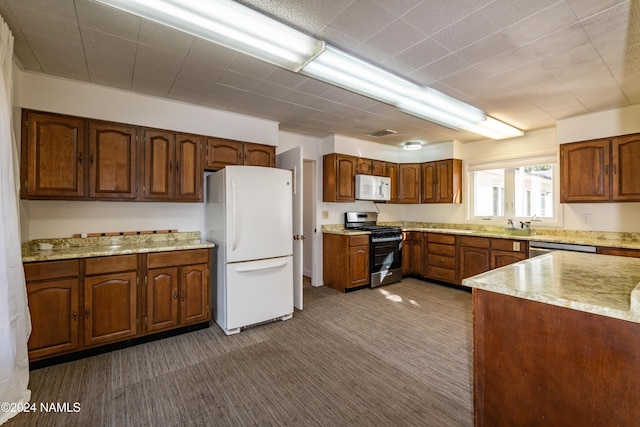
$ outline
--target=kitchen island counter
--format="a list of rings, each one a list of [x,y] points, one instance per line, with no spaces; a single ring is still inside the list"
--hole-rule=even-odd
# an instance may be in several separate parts
[[[175,232],[177,233],[148,234],[117,236],[109,236],[78,238],[62,238],[40,239],[27,242],[22,244],[22,258],[23,262],[47,261],[107,256],[170,251],[211,248],[216,247],[213,243],[201,240],[199,232]],[[38,250],[38,243],[49,243],[53,245],[53,250]]]
[[[548,425],[553,426],[578,425],[607,425],[636,426],[640,416],[640,318],[638,287],[640,280],[640,259],[612,256],[557,251],[465,279],[462,284],[473,288],[473,310],[474,426]]]
[[[475,288],[601,315],[640,323],[640,259],[634,258],[559,251],[555,251],[548,254],[526,260],[463,280],[463,285]]]

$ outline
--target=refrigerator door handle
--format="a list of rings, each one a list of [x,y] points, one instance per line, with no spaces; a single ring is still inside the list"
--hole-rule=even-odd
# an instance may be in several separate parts
[[[262,261],[255,263],[250,263],[253,265],[239,267],[234,270],[237,272],[250,272],[266,270],[278,268],[282,267],[286,265],[288,258],[283,260],[268,260]]]
[[[231,219],[230,217],[231,225],[231,237],[232,251],[236,251],[236,187],[235,180],[231,180]]]

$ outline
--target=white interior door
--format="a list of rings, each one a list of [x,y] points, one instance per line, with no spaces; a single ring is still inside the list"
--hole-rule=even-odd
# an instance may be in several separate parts
[[[292,171],[293,179],[292,193],[293,213],[293,228],[292,232],[293,240],[293,283],[294,305],[296,309],[303,310],[303,242],[304,238],[303,229],[303,160],[302,147],[299,146],[285,152],[281,153],[276,156],[276,167]]]

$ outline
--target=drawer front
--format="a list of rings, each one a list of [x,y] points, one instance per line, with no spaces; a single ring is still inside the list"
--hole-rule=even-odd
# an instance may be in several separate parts
[[[435,255],[429,254],[428,258],[428,262],[429,266],[443,267],[444,268],[455,270],[455,258],[445,256]]]
[[[428,235],[428,242],[438,243],[451,245],[455,245],[455,235],[448,234],[430,233]]]
[[[427,277],[449,283],[456,284],[456,271],[433,266],[429,266],[427,270]]]
[[[460,239],[460,245],[465,246],[483,248],[489,248],[490,244],[490,238],[477,237],[461,236]]]
[[[516,252],[525,252],[526,245],[526,241],[513,240],[509,239],[491,239],[491,246],[493,250],[507,251]]]
[[[106,256],[105,257],[87,258],[85,261],[85,275],[94,275],[117,272],[132,271],[137,270],[137,255],[134,254],[130,255]]]
[[[349,246],[354,246],[369,245],[369,235],[359,235],[357,236],[350,236],[350,241]]]
[[[454,245],[441,244],[437,243],[428,243],[428,252],[431,256],[431,254],[440,255],[450,257],[455,257],[456,249]]]
[[[77,277],[79,274],[79,260],[76,259],[72,260],[50,261],[26,263],[24,265],[25,278],[27,282],[31,281],[44,280],[68,277]]]
[[[209,260],[209,251],[206,249],[196,249],[192,250],[174,251],[167,252],[149,253],[147,259],[147,268],[155,268],[173,266],[178,266],[194,264],[207,263]]]

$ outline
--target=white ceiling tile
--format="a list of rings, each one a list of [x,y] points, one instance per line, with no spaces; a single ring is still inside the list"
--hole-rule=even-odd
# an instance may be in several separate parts
[[[591,39],[592,42],[597,51],[602,55],[606,54],[608,52],[619,50],[623,47],[624,48],[628,46],[627,41],[627,28],[622,28],[624,29],[615,30],[597,37]]]
[[[569,5],[571,6],[579,20],[582,20],[608,9],[621,4],[630,4],[629,0],[566,0]]]
[[[93,64],[98,64],[102,67],[117,69],[124,67],[123,72],[130,73],[133,69],[137,47],[136,43],[128,40],[87,28],[81,28],[84,50],[89,66]]]
[[[538,58],[542,58],[551,55],[570,51],[576,47],[589,42],[589,38],[579,24],[575,24],[529,43],[521,47],[521,51],[527,55]]]
[[[5,0],[6,3],[18,19],[28,19],[28,16],[22,15],[25,13],[36,13],[49,16],[53,18],[58,19],[77,24],[76,9],[75,10],[74,0],[57,0],[53,1],[39,0]]]
[[[581,21],[581,24],[584,30],[590,38],[595,38],[610,32],[623,29],[626,30],[629,26],[629,4],[625,3],[606,10]]]
[[[43,72],[38,61],[31,48],[23,38],[16,38],[14,41],[14,57],[16,61],[22,70],[30,70],[39,72]]]
[[[508,52],[514,51],[516,47],[504,33],[498,32],[476,42],[456,52],[456,54],[469,64],[478,64],[505,53]]]
[[[559,2],[518,22],[508,26],[504,29],[504,33],[510,38],[517,47],[519,47],[574,24],[578,21],[572,9],[564,2]]]
[[[631,104],[636,104],[640,103],[640,82],[636,81],[635,82],[625,83],[621,86],[621,90],[622,90],[625,96]]]
[[[45,38],[55,39],[68,44],[80,44],[81,40],[77,22],[65,20],[36,11],[17,6],[13,6],[11,10],[16,18],[23,33],[38,34],[43,27],[49,28]]]
[[[314,34],[324,27],[327,23],[334,19],[337,15],[351,4],[353,0],[334,0],[312,1],[288,0],[273,1],[255,0],[241,0],[238,2],[257,10],[263,12],[272,17],[276,17],[281,21],[305,31],[310,34]]]
[[[218,80],[218,78],[227,70],[224,68],[219,68],[197,59],[190,55],[183,62],[179,72],[179,76],[183,76],[185,78],[192,78],[214,82]]]
[[[500,74],[520,67],[529,63],[537,60],[537,58],[526,55],[520,50],[512,50],[489,59],[476,65],[474,67],[487,76],[492,77]]]
[[[328,23],[334,28],[350,37],[363,41],[367,39],[377,32],[381,28],[386,26],[395,19],[395,16],[387,10],[380,6],[372,0],[359,0],[351,3],[344,11]]]
[[[268,63],[259,60],[252,57],[244,56],[237,56],[233,63],[229,66],[229,70],[245,76],[261,80],[270,75],[277,67]]]
[[[445,77],[459,72],[471,66],[454,53],[446,56],[415,71],[410,74],[411,78],[424,85],[429,85],[433,82],[441,79]]]
[[[193,43],[187,55],[187,57],[197,60],[199,62],[206,63],[219,68],[228,68],[241,54],[235,51],[217,44],[202,39],[196,38]]]
[[[495,0],[485,6],[482,10],[485,15],[496,25],[501,28],[506,27],[524,19],[529,16],[541,11],[559,1],[557,0]]]
[[[392,22],[387,26],[382,29],[365,42],[365,43],[386,54],[391,57],[413,46],[422,40],[424,36],[422,33],[401,19]]]
[[[300,84],[294,86],[296,90],[312,95],[321,96],[331,90],[334,87],[324,82],[312,79],[307,79]]]
[[[446,48],[452,51],[456,51],[488,36],[498,31],[498,27],[491,22],[485,15],[480,12],[476,12],[451,25],[443,30],[433,35],[433,39],[441,44]]]
[[[342,32],[330,26],[326,26],[316,35],[319,39],[323,40],[329,44],[343,50],[350,51],[360,45],[362,41],[349,36]]]
[[[393,14],[397,16],[401,16],[405,14],[423,2],[423,0],[373,0],[378,4],[386,9]]]
[[[88,28],[137,42],[140,26],[140,18],[115,8],[106,6],[93,1],[85,0],[76,0],[76,7],[79,25]]]
[[[467,0],[458,0],[454,1],[444,0],[429,0],[422,3],[403,16],[403,19],[408,22],[427,36],[432,35],[457,22],[467,16],[478,10]]]
[[[346,105],[353,107],[357,109],[364,109],[378,102],[371,99],[355,93],[345,90],[337,88],[332,88],[331,90],[322,95],[323,98]]]
[[[392,67],[395,69],[402,70],[407,74],[414,70],[421,68],[450,54],[452,52],[442,46],[442,45],[430,38],[421,41],[415,45],[395,56],[392,62],[397,62],[397,64]]]
[[[271,74],[264,79],[264,81],[288,88],[293,88],[305,82],[308,78],[299,74],[294,73],[290,71],[284,69],[276,68]]]
[[[187,56],[186,55],[193,44],[196,37],[163,25],[144,19],[140,21],[140,29],[138,41],[142,44],[151,47],[165,51]]]
[[[259,84],[259,80],[244,76],[230,71],[225,71],[220,77],[217,81],[217,85],[222,85],[244,90],[247,91],[251,91]]]

